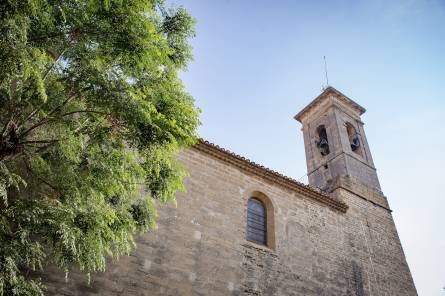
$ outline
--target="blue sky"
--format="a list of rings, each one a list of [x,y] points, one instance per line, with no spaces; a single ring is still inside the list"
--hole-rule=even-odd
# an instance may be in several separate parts
[[[263,1],[171,0],[177,6],[185,6],[197,20],[196,37],[192,41],[195,60],[182,75],[187,91],[195,97],[196,103],[202,110],[200,134],[204,138],[264,165],[299,180],[306,172],[301,126],[292,117],[321,92],[324,83],[323,56],[327,56],[329,83],[367,109],[363,118],[368,139],[384,192],[388,198],[419,295],[445,296],[445,178],[445,128],[442,122],[445,116],[445,2],[441,0],[343,1]]]

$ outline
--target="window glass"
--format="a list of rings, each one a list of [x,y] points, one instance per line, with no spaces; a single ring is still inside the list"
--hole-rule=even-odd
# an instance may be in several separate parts
[[[266,213],[265,208],[262,202],[254,198],[250,198],[248,202],[247,215],[247,230],[246,232],[247,240],[260,244],[265,245],[267,244],[267,229]]]

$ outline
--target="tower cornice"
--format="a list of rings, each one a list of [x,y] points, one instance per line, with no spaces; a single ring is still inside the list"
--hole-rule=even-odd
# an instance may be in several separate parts
[[[309,104],[302,110],[293,117],[301,123],[304,117],[304,116],[316,107],[323,103],[327,99],[332,95],[334,95],[336,99],[340,101],[348,106],[353,110],[357,112],[358,116],[359,116],[366,112],[366,109],[355,102],[342,93],[331,86],[329,86],[318,96]]]

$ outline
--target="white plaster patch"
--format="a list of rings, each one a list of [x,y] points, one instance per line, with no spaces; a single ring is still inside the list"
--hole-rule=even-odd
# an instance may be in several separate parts
[[[194,233],[194,237],[196,240],[200,240],[201,238],[201,232],[199,231],[195,231]]]
[[[194,282],[196,278],[196,274],[194,273],[189,273],[189,280],[190,282]]]
[[[227,287],[229,291],[233,291],[234,289],[234,283],[232,282],[228,282]]]
[[[150,269],[151,265],[151,261],[146,259],[144,260],[144,264],[143,266],[144,270],[148,271]]]
[[[239,187],[239,190],[240,196],[243,196],[245,189],[241,187]]]

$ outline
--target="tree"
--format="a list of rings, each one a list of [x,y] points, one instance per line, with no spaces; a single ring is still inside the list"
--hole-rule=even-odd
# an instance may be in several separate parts
[[[192,57],[188,39],[193,36],[194,19],[182,8],[166,9],[162,0],[27,0],[5,0],[0,3],[0,271],[0,295],[42,295],[45,287],[37,278],[28,276],[28,270],[44,270],[48,264],[55,264],[67,273],[73,268],[78,268],[86,273],[105,270],[107,256],[114,258],[130,252],[134,244],[133,236],[136,231],[146,231],[154,227],[156,214],[155,201],[175,203],[175,192],[183,188],[182,181],[185,171],[174,160],[175,152],[194,143],[199,119],[192,98],[184,90],[177,72],[184,69]]]

